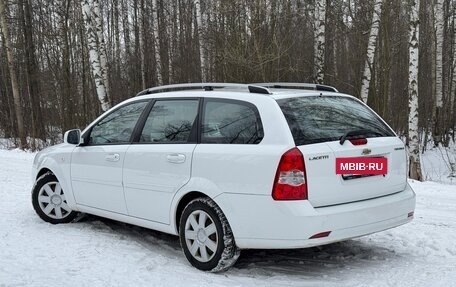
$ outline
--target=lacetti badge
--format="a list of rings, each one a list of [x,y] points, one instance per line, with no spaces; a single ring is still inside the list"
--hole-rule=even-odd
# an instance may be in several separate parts
[[[342,174],[365,175],[383,175],[387,174],[387,158],[381,157],[353,157],[351,158],[336,158],[336,174]]]
[[[327,155],[320,155],[322,156],[309,157],[310,162],[311,161],[316,160],[329,159],[329,156]]]

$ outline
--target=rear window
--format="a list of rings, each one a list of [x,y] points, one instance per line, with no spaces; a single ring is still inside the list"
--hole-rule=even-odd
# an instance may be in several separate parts
[[[332,96],[308,96],[304,97],[283,99],[277,101],[285,116],[295,141],[295,145],[301,145],[338,140],[343,136],[350,132],[359,131],[364,131],[363,135],[367,137],[382,137],[395,136],[389,127],[382,122],[379,117],[362,104],[356,100],[348,97]]]

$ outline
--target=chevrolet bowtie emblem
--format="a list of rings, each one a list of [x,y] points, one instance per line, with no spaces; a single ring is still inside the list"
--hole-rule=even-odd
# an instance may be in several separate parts
[[[372,152],[371,149],[366,149],[368,148],[364,149],[363,148],[362,155],[368,155]]]

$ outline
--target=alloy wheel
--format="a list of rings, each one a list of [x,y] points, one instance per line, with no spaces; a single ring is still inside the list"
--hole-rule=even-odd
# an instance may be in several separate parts
[[[201,210],[195,210],[188,217],[185,224],[185,241],[190,252],[194,258],[201,262],[208,262],[213,258],[217,250],[218,242],[219,238],[215,224],[209,214]]]
[[[51,218],[56,219],[62,219],[66,217],[71,213],[71,209],[67,204],[66,198],[64,193],[59,182],[52,181],[43,185],[39,191],[38,196],[38,200],[39,206],[45,215]]]

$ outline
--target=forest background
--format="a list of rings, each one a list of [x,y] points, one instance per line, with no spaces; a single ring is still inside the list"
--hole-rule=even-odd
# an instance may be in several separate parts
[[[108,108],[146,88],[165,84],[195,82],[295,82],[324,83],[361,99],[383,117],[408,144],[412,177],[420,179],[419,153],[430,145],[447,145],[454,140],[456,121],[456,0],[251,0],[111,0],[0,0],[0,137],[11,138],[19,148],[35,150],[61,141],[62,133],[71,128],[82,128]]]

